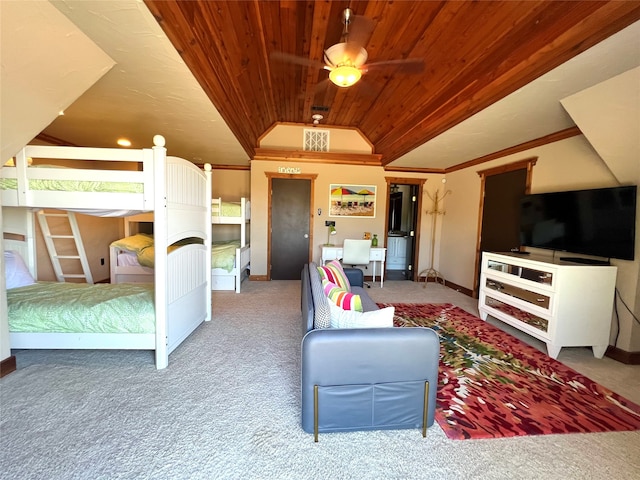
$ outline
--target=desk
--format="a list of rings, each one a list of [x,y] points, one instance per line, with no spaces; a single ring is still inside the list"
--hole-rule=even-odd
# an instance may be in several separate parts
[[[373,264],[373,280],[375,283],[376,277],[376,262],[380,262],[381,265],[380,282],[381,289],[383,286],[384,270],[384,266],[386,254],[386,248],[382,247],[371,247],[370,252],[370,260]],[[321,262],[323,265],[327,262],[335,259],[339,260],[342,259],[343,253],[343,246],[330,246],[322,245],[322,251]]]

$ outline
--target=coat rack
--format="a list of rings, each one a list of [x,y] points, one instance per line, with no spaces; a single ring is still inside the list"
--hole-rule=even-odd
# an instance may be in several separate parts
[[[451,190],[443,190],[441,195],[439,189],[436,189],[433,195],[426,191],[427,196],[433,201],[432,209],[426,212],[428,214],[433,216],[432,230],[431,235],[430,264],[429,268],[420,272],[419,277],[425,275],[425,287],[426,289],[429,278],[434,278],[435,283],[438,283],[438,279],[442,279],[442,285],[445,286],[445,280],[441,273],[434,268],[434,261],[436,237],[437,219],[438,215],[443,215],[447,212],[440,210],[440,202],[448,195],[452,193]],[[442,179],[442,183],[446,184],[446,179]]]

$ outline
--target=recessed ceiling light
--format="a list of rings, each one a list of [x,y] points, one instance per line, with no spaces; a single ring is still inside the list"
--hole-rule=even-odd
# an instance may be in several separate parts
[[[130,147],[131,145],[131,141],[127,139],[123,138],[121,138],[117,140],[117,144],[120,146],[125,147]]]

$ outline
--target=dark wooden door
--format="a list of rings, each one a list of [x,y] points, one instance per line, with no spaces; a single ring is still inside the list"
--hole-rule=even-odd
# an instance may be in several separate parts
[[[482,211],[482,219],[479,248],[480,252],[478,259],[476,283],[474,291],[477,298],[479,284],[482,258],[481,253],[485,251],[502,252],[519,249],[520,245],[519,230],[520,200],[527,190],[527,177],[528,173],[526,167],[484,177],[484,195]]]
[[[271,280],[299,280],[301,271],[304,264],[309,262],[309,246],[311,195],[311,181],[303,179],[272,178],[271,205]]]
[[[519,229],[520,201],[526,190],[527,169],[519,169],[485,177],[483,214],[481,232],[480,251],[509,251],[520,247]]]

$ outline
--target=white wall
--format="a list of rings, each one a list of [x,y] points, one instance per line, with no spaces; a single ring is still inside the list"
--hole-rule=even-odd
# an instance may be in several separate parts
[[[378,234],[379,246],[384,246],[384,237],[387,227],[386,211],[388,198],[387,186],[385,177],[426,178],[425,189],[433,190],[435,185],[441,187],[441,175],[411,174],[392,172],[385,172],[382,167],[367,167],[348,165],[285,162],[287,167],[300,168],[300,175],[317,175],[314,184],[313,210],[315,214],[311,228],[313,260],[319,262],[322,244],[326,243],[327,231],[325,220],[336,220],[337,235],[331,241],[339,245],[346,238],[361,238],[365,231]],[[275,173],[284,162],[252,160],[251,180],[252,217],[251,226],[252,247],[251,252],[252,275],[262,276],[267,275],[268,205],[268,180],[267,173]],[[338,183],[347,184],[372,185],[377,186],[376,215],[375,219],[328,217],[329,199],[329,185]],[[419,247],[421,253],[417,271],[427,268],[429,248],[431,219],[425,211],[429,205],[428,196],[424,195],[421,216],[422,228]],[[322,215],[317,214],[318,207],[322,209]]]
[[[67,108],[114,65],[114,61],[48,1],[0,1],[1,40],[0,45],[2,62],[0,88],[1,105],[0,134],[2,141],[0,163],[3,164],[49,125],[57,116],[59,112]]]
[[[327,220],[335,220],[337,233],[332,241],[338,244],[345,238],[361,238],[365,231],[377,233],[380,240],[386,226],[385,212],[386,206],[386,185],[381,167],[368,167],[286,162],[286,166],[299,168],[302,175],[318,174],[314,184],[314,197],[312,201],[312,208],[315,213],[311,227],[313,260],[318,262],[320,257],[320,246],[326,242],[327,228],[324,223]],[[252,217],[251,227],[252,243],[251,255],[252,275],[267,275],[268,207],[268,181],[267,172],[276,173],[283,162],[252,160],[251,179]],[[376,215],[374,219],[333,218],[328,216],[329,206],[329,186],[332,183],[373,185],[377,186]],[[317,214],[318,207],[322,209],[322,215]],[[381,239],[379,245],[383,247]]]
[[[584,90],[562,100],[562,104],[588,140],[620,182],[637,182],[640,177],[640,66]]]
[[[469,289],[473,288],[479,219],[480,193],[480,178],[477,171],[522,160],[531,157],[539,157],[533,169],[531,192],[536,193],[561,190],[617,186],[618,181],[583,136],[577,136],[557,142],[512,155],[447,175],[447,184],[453,193],[447,200],[447,213],[443,223],[440,253],[440,270],[446,279]],[[640,299],[638,295],[638,282],[640,267],[640,234],[636,238],[636,261],[611,260],[618,268],[617,287],[622,298],[637,315],[640,308]],[[617,347],[627,351],[640,351],[640,328],[634,325],[631,315],[622,307],[619,311],[621,329]],[[615,333],[615,325],[612,329],[612,339]],[[640,227],[636,218],[638,232]]]
[[[302,150],[304,146],[304,130],[309,129],[316,129],[328,132],[329,138],[329,150],[334,153],[336,152],[361,153],[368,154],[372,153],[372,148],[370,144],[359,131],[353,129],[343,128],[327,128],[322,125],[315,127],[310,125],[302,128],[298,125],[284,124],[277,125],[259,141],[262,148],[285,149]]]

